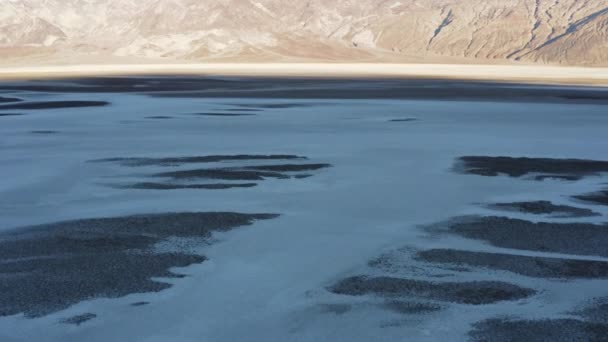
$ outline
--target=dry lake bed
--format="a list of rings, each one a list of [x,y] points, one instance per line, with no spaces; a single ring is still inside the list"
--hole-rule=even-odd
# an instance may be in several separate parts
[[[604,88],[530,85],[456,81],[162,77],[151,76],[0,82],[0,341],[522,341],[608,341],[608,90]]]

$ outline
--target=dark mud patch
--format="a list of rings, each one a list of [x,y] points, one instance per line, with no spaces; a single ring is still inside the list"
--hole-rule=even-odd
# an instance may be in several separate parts
[[[267,178],[288,179],[290,176],[275,172],[267,172],[251,170],[223,168],[224,169],[200,169],[176,171],[159,173],[152,176],[155,177],[170,178],[174,180],[212,179],[221,180],[229,180],[234,181],[238,180],[247,181],[261,181]]]
[[[539,215],[550,214],[554,217],[564,218],[585,217],[599,216],[600,214],[589,209],[576,207],[565,205],[556,205],[549,201],[532,201],[528,202],[522,202],[500,203],[491,204],[487,205],[488,208],[498,210],[520,212]]]
[[[137,183],[128,185],[120,186],[120,188],[127,189],[134,189],[157,190],[167,190],[190,189],[196,189],[219,190],[235,188],[249,188],[257,186],[257,183],[221,183],[199,184],[178,184],[162,183],[146,182]]]
[[[586,202],[602,205],[608,205],[608,191],[604,190],[605,191],[601,191],[593,193],[582,195],[573,196],[573,198]]]
[[[285,164],[271,165],[267,165],[251,166],[246,169],[252,170],[265,171],[288,172],[312,171],[319,170],[325,168],[331,167],[331,164]]]
[[[495,281],[449,282],[435,282],[389,277],[374,277],[356,276],[342,280],[328,289],[334,293],[355,296],[369,294],[391,297],[414,297],[465,304],[478,305],[510,300],[519,300],[535,294],[534,290],[507,283]]]
[[[13,104],[5,105],[0,105],[0,110],[11,110],[15,109],[30,110],[59,109],[64,108],[74,108],[95,107],[107,106],[111,103],[104,101],[43,101],[41,102],[25,102]]]
[[[574,314],[579,316],[591,322],[604,324],[608,324],[608,297],[596,299],[593,304],[588,306],[582,310],[574,313]]]
[[[216,155],[200,156],[178,157],[156,158],[110,158],[94,160],[89,162],[110,162],[117,163],[123,166],[137,167],[140,166],[176,166],[193,163],[209,163],[218,162],[241,161],[277,160],[305,160],[308,158],[294,155],[251,155],[243,154],[241,155]]]
[[[18,98],[8,97],[4,97],[0,96],[0,103],[6,103],[19,102],[23,101],[22,99]]]
[[[97,317],[97,315],[92,313],[87,313],[79,315],[78,315],[67,318],[61,321],[61,323],[67,324],[78,325]]]
[[[498,247],[547,252],[584,255],[608,256],[608,224],[570,223],[534,222],[503,217],[476,217],[456,220],[448,224],[448,231],[467,238],[482,240]]]
[[[251,225],[256,221],[276,218],[275,214],[245,214],[225,212],[209,212],[205,213],[175,213],[78,220],[20,228],[0,233],[0,316],[12,315],[23,313],[28,317],[37,317],[64,309],[83,300],[99,297],[115,298],[133,293],[156,292],[168,288],[170,284],[151,279],[161,277],[184,277],[169,269],[203,262],[206,258],[202,255],[179,252],[156,252],[153,245],[173,237],[189,238],[195,241],[208,240],[214,231],[227,231],[240,226]]]
[[[422,314],[434,312],[439,311],[443,309],[443,307],[437,304],[432,303],[428,303],[407,301],[391,301],[384,303],[383,307],[392,311],[402,314]]]
[[[208,113],[194,113],[190,115],[194,115],[201,116],[222,117],[233,117],[250,116],[254,116],[257,114],[247,113],[231,113],[225,112],[227,113],[215,112],[210,112]]]
[[[579,180],[586,176],[590,176],[597,175],[602,172],[608,172],[608,161],[601,161],[577,159],[524,158],[476,156],[466,156],[458,158],[458,164],[455,169],[460,172],[467,174],[472,174],[484,176],[498,176],[502,174],[512,177],[519,177],[530,174],[542,174],[536,176],[535,180],[541,180],[547,178],[560,178],[567,177],[568,180]]]
[[[263,110],[264,109],[256,108],[232,108],[227,111],[234,112],[262,112]]]
[[[173,119],[173,117],[171,116],[164,116],[158,115],[160,116],[146,116],[145,119],[151,119],[160,120]]]
[[[311,107],[319,105],[318,103],[301,103],[296,102],[292,103],[262,103],[256,104],[258,103],[250,104],[233,104],[233,106],[250,108],[259,109],[281,109],[298,108],[302,108]]]
[[[135,302],[130,304],[130,306],[138,307],[140,306],[144,306],[150,304],[150,302],[145,301],[141,301],[139,302]]]
[[[30,133],[34,134],[47,135],[51,134],[55,134],[59,133],[58,131],[50,130],[33,130],[35,131],[30,131]]]
[[[580,260],[556,258],[535,257],[496,253],[476,252],[448,249],[431,249],[433,250],[421,251],[415,257],[416,260],[427,262],[458,266],[479,267],[495,270],[507,271],[531,277],[542,278],[608,278],[608,262],[588,260]]]
[[[491,341],[495,342],[530,341],[560,341],[564,342],[577,341],[591,341],[595,342],[604,341],[608,341],[608,325],[589,322],[573,319],[522,320],[489,319],[475,324],[473,330],[468,334],[472,341]]]
[[[411,122],[419,120],[416,118],[402,118],[400,119],[391,119],[387,121],[389,122]]]
[[[158,173],[151,176],[156,177],[170,178],[174,180],[211,179],[223,180],[260,181],[268,178],[283,179],[287,179],[291,178],[289,172],[310,171],[322,169],[331,166],[328,164],[281,164],[277,165],[247,166],[241,167],[219,168],[214,168],[187,170],[183,170]]]
[[[0,117],[18,116],[22,116],[25,114],[21,113],[0,113]]]

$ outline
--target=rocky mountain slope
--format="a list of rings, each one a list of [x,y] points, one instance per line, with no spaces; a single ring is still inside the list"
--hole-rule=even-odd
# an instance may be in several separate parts
[[[608,66],[608,3],[602,0],[318,0],[296,1],[274,0],[0,0],[0,57],[7,58],[35,55],[64,54],[143,57],[194,60],[300,61],[306,60],[341,61],[432,61],[444,58],[460,58],[484,62],[506,60],[558,64]]]

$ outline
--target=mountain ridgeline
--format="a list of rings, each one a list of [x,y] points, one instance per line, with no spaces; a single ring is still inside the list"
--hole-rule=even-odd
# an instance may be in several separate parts
[[[608,66],[608,2],[599,0],[321,0],[298,1],[272,0],[46,0],[0,0],[0,55],[6,58],[19,58],[43,55],[72,55],[141,57],[196,61],[311,61],[380,62],[469,61],[483,63],[515,61],[534,63],[591,66]]]

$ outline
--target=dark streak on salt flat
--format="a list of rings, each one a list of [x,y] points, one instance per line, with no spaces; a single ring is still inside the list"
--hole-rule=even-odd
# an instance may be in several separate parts
[[[15,109],[36,110],[52,109],[69,108],[97,107],[109,105],[109,102],[103,101],[42,101],[40,102],[23,102],[14,104],[4,105],[0,105],[0,110],[11,110]]]
[[[174,180],[179,180],[183,179],[187,180],[200,179],[238,180],[259,181],[266,179],[267,178],[288,179],[290,177],[281,173],[250,170],[241,168],[212,168],[210,169],[199,169],[164,172],[152,175],[152,177],[170,178]]]
[[[531,277],[544,278],[608,278],[608,262],[588,260],[582,260],[555,258],[523,256],[519,255],[496,253],[464,251],[465,250],[441,249],[432,249],[417,253],[416,259],[427,262],[460,266],[469,266],[487,268],[487,269],[508,271]]]
[[[593,193],[582,195],[580,195],[572,196],[576,199],[586,202],[588,202],[601,205],[608,205],[608,190],[603,190],[605,191],[600,191]]]
[[[21,116],[25,114],[21,113],[0,113],[0,117],[17,116]]]
[[[4,97],[0,96],[0,103],[20,102],[23,101],[22,99],[9,97]]]
[[[527,158],[478,156],[465,156],[458,159],[459,162],[455,170],[468,174],[472,174],[484,176],[496,176],[503,174],[513,177],[519,177],[533,173],[537,173],[542,175],[537,176],[536,180],[541,180],[548,177],[554,177],[559,178],[568,177],[569,180],[577,180],[587,176],[597,175],[602,172],[608,172],[608,161],[603,161],[576,159]]]
[[[468,238],[482,240],[499,247],[536,251],[551,252],[570,254],[604,256],[608,258],[608,224],[572,223],[534,222],[511,218],[490,216],[492,217],[470,217],[455,219],[447,224],[446,231]]]
[[[86,313],[84,314],[78,315],[67,318],[61,321],[61,323],[68,324],[79,325],[96,317],[97,317],[97,315],[92,313]]]
[[[170,178],[174,180],[187,179],[209,179],[232,180],[247,180],[252,181],[256,180],[260,181],[266,178],[287,179],[292,178],[285,172],[309,171],[329,167],[329,164],[301,164],[297,165],[288,164],[284,165],[274,165],[254,166],[215,168],[184,170],[165,172],[154,174],[152,177]]]
[[[55,134],[59,133],[58,131],[50,130],[34,130],[36,131],[32,131],[29,133],[36,134],[46,135],[51,134]]]
[[[599,342],[608,340],[608,324],[594,323],[576,319],[561,319],[527,320],[490,319],[474,324],[474,330],[470,332],[470,336],[471,340],[480,342],[485,341],[499,342],[530,341],[571,342],[578,341]]]
[[[199,239],[208,239],[214,231],[227,231],[240,226],[251,225],[254,221],[276,218],[275,214],[245,214],[227,212],[175,213],[78,220],[20,228],[0,233],[0,316],[12,315],[23,313],[28,317],[37,317],[64,309],[80,301],[98,297],[119,297],[138,292],[156,292],[168,288],[170,284],[150,279],[154,277],[183,277],[168,269],[203,262],[206,258],[202,255],[180,252],[157,252],[152,247],[157,243],[173,237]]]
[[[203,112],[201,113],[193,113],[189,115],[193,115],[200,116],[223,117],[231,117],[250,116],[254,116],[257,114],[247,113],[231,113],[225,112],[227,113],[221,112]]]
[[[142,166],[177,166],[190,163],[210,163],[215,162],[238,161],[272,160],[305,160],[308,158],[294,155],[250,155],[242,154],[240,155],[216,155],[200,156],[178,157],[156,158],[110,158],[93,160],[89,162],[113,162],[118,163],[123,166],[129,166],[133,167]]]
[[[602,104],[608,102],[608,92],[600,87],[536,86],[490,82],[451,80],[413,79],[396,80],[382,79],[356,79],[232,77],[217,78],[193,76],[156,76],[132,77],[97,77],[57,80],[36,80],[24,82],[3,82],[0,86],[0,90],[11,91],[86,93],[144,93],[152,96],[206,98],[264,98],[287,99],[420,99],[503,101],[561,103],[591,103]],[[247,105],[251,108],[287,108],[277,104],[269,103],[270,107],[255,103]]]
[[[353,296],[371,294],[389,297],[415,297],[466,304],[477,305],[486,304],[509,300],[516,300],[525,298],[536,294],[534,290],[520,287],[516,285],[497,281],[448,282],[434,282],[391,277],[386,276],[376,277],[356,276],[344,279],[328,289],[333,293]]]
[[[586,208],[581,208],[565,205],[558,205],[554,204],[549,201],[531,201],[527,202],[496,203],[487,205],[488,208],[498,210],[509,211],[513,211],[539,215],[544,214],[552,214],[553,217],[565,218],[576,217],[586,217],[599,216],[600,214]]]
[[[141,302],[136,302],[129,304],[132,306],[137,307],[147,305],[151,303],[144,301],[139,301]]]
[[[527,320],[512,318],[497,318],[485,320],[474,324],[473,329],[469,334],[472,341],[495,341],[499,342],[522,341],[552,341],[562,342],[579,341],[604,342],[608,340],[608,303],[606,298],[600,298],[580,311],[569,313],[577,318],[549,319]]]
[[[190,189],[222,190],[224,189],[239,188],[248,188],[255,187],[258,183],[219,183],[197,184],[178,184],[166,183],[144,182],[120,186],[120,188],[127,189],[135,189],[158,190],[167,190]]]
[[[174,117],[168,116],[162,116],[158,115],[160,116],[146,116],[145,119],[171,119]]]
[[[403,118],[401,119],[395,119],[387,120],[390,122],[411,122],[419,120],[415,118]]]

